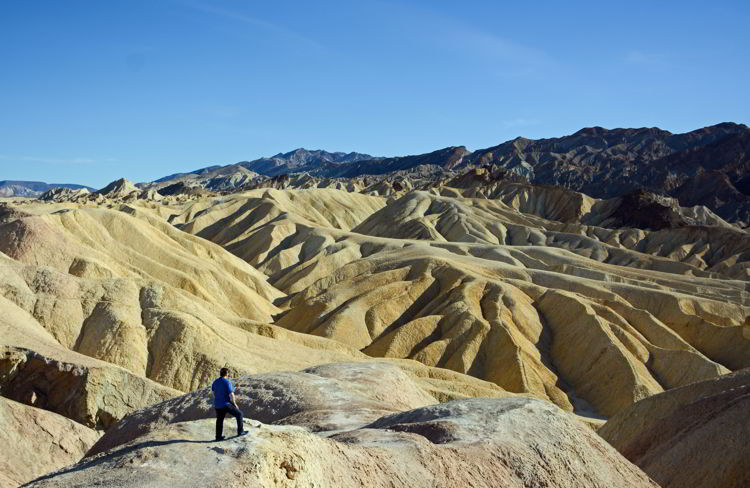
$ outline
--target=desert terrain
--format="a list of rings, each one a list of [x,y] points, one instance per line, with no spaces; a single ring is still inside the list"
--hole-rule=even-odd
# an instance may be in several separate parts
[[[602,168],[607,155],[596,151],[597,128],[561,140],[523,141],[475,152],[453,147],[427,155],[385,159],[353,153],[305,156],[295,152],[256,162],[175,175],[143,185],[120,179],[95,192],[84,188],[54,188],[38,195],[10,195],[0,203],[0,418],[3,446],[0,486],[190,486],[442,486],[741,487],[750,485],[750,458],[746,444],[750,349],[750,236],[745,229],[748,208],[741,198],[684,201],[687,176],[662,193],[653,189],[660,179],[641,167],[638,178],[612,177],[622,191],[592,191],[597,179],[559,180],[562,148],[576,153],[575,165]],[[718,145],[745,144],[747,127],[727,124],[689,134],[607,134],[601,138],[653,137],[655,142],[616,160],[627,166],[667,158],[675,167]],[[230,367],[251,435],[214,444],[209,387],[221,367]],[[651,183],[635,189],[622,185],[640,179]],[[589,148],[589,155],[570,148],[576,143]],[[534,158],[517,159],[532,145]]]

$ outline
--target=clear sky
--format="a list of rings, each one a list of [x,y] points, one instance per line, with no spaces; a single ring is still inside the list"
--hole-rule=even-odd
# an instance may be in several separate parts
[[[301,147],[389,156],[423,153],[453,144],[481,149],[521,135],[534,138],[566,135],[586,126],[623,127],[657,126],[678,133],[724,121],[750,123],[750,2],[741,1],[618,2],[386,1],[98,0],[3,0],[0,6],[0,178],[80,183],[100,187],[119,176],[145,182],[175,172],[267,156]]]

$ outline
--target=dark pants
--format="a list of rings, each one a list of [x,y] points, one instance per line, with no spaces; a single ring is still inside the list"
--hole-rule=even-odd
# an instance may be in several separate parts
[[[223,427],[224,419],[227,413],[232,415],[236,418],[237,422],[237,428],[238,436],[243,430],[243,416],[242,412],[230,404],[222,408],[215,408],[217,417],[216,424],[216,439],[221,439],[223,432]]]

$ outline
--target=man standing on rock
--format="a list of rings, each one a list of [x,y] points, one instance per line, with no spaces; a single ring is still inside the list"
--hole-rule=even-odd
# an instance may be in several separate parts
[[[220,373],[220,377],[215,380],[212,385],[212,390],[214,394],[214,405],[217,417],[216,424],[216,441],[224,440],[223,431],[223,427],[224,419],[227,413],[233,415],[237,421],[237,428],[238,436],[248,433],[244,429],[244,423],[243,415],[237,406],[235,396],[235,387],[228,378],[228,368],[221,368]]]

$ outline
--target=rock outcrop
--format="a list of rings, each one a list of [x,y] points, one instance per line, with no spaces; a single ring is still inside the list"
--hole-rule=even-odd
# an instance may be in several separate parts
[[[134,410],[179,395],[178,391],[165,387],[122,368],[72,351],[63,346],[29,314],[5,298],[0,297],[0,362],[0,393],[3,397],[57,413],[91,428],[106,429]]]
[[[31,407],[0,397],[0,443],[3,447],[0,457],[0,488],[14,488],[47,473],[78,462],[101,435],[95,431],[60,415],[42,409]]]
[[[750,447],[746,441],[750,436],[750,423],[747,416],[750,411],[750,368],[732,374],[692,384],[644,399],[609,419],[598,433],[627,458],[640,467],[664,488],[692,487],[699,488],[741,488],[750,486]]]
[[[238,406],[248,417],[266,424],[298,425],[316,432],[331,432],[363,427],[384,415],[437,403],[434,397],[425,391],[397,366],[380,363],[332,363],[297,372],[278,372],[239,378],[235,381]],[[133,413],[105,434],[90,451],[89,455],[97,454],[124,444],[152,430],[177,423],[211,417],[213,410],[210,388],[205,388]]]
[[[204,485],[234,487],[280,486],[392,487],[519,486],[658,487],[588,428],[547,402],[526,398],[460,400],[433,406],[434,400],[395,368],[376,364],[328,365],[301,373],[282,373],[240,379],[240,404],[254,421],[261,420],[260,428],[252,428],[250,434],[219,443],[211,442],[214,420],[209,418],[206,392],[198,392],[134,414],[105,436],[80,464],[33,482],[32,487],[87,486],[95,480],[113,487],[142,486]]]
[[[55,187],[45,192],[38,197],[40,200],[45,201],[64,202],[78,199],[79,198],[90,194],[90,191],[86,188],[75,189],[59,187]]]
[[[132,182],[125,178],[120,178],[120,179],[113,181],[96,192],[96,193],[110,198],[125,197],[134,193],[138,193],[141,191]]]

